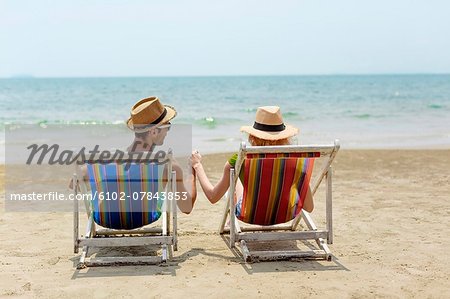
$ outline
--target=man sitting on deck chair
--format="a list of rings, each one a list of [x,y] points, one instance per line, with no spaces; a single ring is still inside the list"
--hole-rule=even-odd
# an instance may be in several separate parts
[[[153,151],[156,146],[162,145],[171,125],[170,120],[174,118],[177,114],[176,110],[172,107],[167,105],[163,105],[157,97],[149,97],[138,102],[134,105],[130,113],[131,117],[127,121],[127,127],[134,131],[135,136],[133,141],[127,149],[128,152],[142,152]],[[176,161],[172,161],[172,168],[177,174],[177,190],[180,192],[186,192],[187,200],[178,200],[177,205],[183,213],[189,214],[192,210],[197,196],[195,174],[194,168],[191,174],[187,181],[191,186],[187,189],[183,182],[183,172],[180,166]],[[82,169],[85,182],[89,180],[88,170],[85,166]],[[71,180],[70,187],[72,189],[73,184]]]

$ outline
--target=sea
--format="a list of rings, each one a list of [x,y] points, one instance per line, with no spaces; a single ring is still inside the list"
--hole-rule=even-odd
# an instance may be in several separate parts
[[[124,126],[134,103],[149,96],[158,96],[163,103],[175,107],[178,113],[172,124],[189,124],[192,128],[192,148],[204,153],[230,152],[237,151],[240,141],[248,139],[246,135],[239,130],[241,126],[253,124],[256,111],[259,106],[273,105],[280,106],[285,122],[301,129],[295,141],[299,144],[331,144],[338,138],[343,149],[398,149],[421,148],[450,148],[450,75],[431,75],[332,75],[310,76],[235,76],[213,77],[145,77],[89,78],[16,78],[0,79],[0,160],[5,146],[5,128],[11,125],[25,125],[45,126],[55,124],[112,124]]]

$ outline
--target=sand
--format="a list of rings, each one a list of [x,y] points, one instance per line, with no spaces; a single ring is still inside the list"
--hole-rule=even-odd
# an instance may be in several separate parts
[[[224,201],[212,206],[200,192],[193,214],[179,216],[179,250],[166,266],[137,266],[92,268],[76,270],[75,265],[80,255],[72,253],[72,214],[63,212],[33,213],[4,212],[3,177],[0,185],[2,196],[0,204],[0,296],[61,297],[87,296],[104,297],[117,296],[140,297],[184,297],[203,296],[236,297],[240,296],[289,298],[306,296],[315,297],[331,296],[350,297],[450,297],[450,260],[446,253],[450,244],[449,214],[450,210],[450,150],[340,150],[334,165],[334,243],[330,247],[334,255],[333,261],[288,261],[245,264],[239,254],[230,250],[225,241],[217,232]],[[217,180],[229,154],[204,156],[205,168],[213,181]],[[312,215],[319,226],[324,224],[324,204],[323,189],[315,197],[316,207]]]

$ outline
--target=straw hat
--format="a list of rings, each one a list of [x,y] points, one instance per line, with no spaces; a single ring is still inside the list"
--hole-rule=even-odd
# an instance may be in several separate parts
[[[257,109],[255,121],[253,126],[245,126],[241,127],[241,131],[262,139],[267,140],[276,140],[285,139],[293,136],[299,133],[299,129],[292,126],[284,123],[281,112],[279,107],[275,106],[264,106]]]
[[[127,121],[127,126],[132,130],[139,133],[147,131],[156,125],[168,122],[169,121],[174,118],[177,114],[176,110],[172,107],[167,105],[163,105],[157,97],[154,96],[141,100],[134,105],[130,113],[131,117]]]

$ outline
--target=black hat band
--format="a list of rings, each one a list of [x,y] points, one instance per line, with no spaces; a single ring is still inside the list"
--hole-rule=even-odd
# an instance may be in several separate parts
[[[256,122],[254,122],[253,128],[258,130],[270,132],[279,132],[285,130],[286,127],[285,127],[284,123],[283,123],[279,125],[271,125],[263,124]]]

